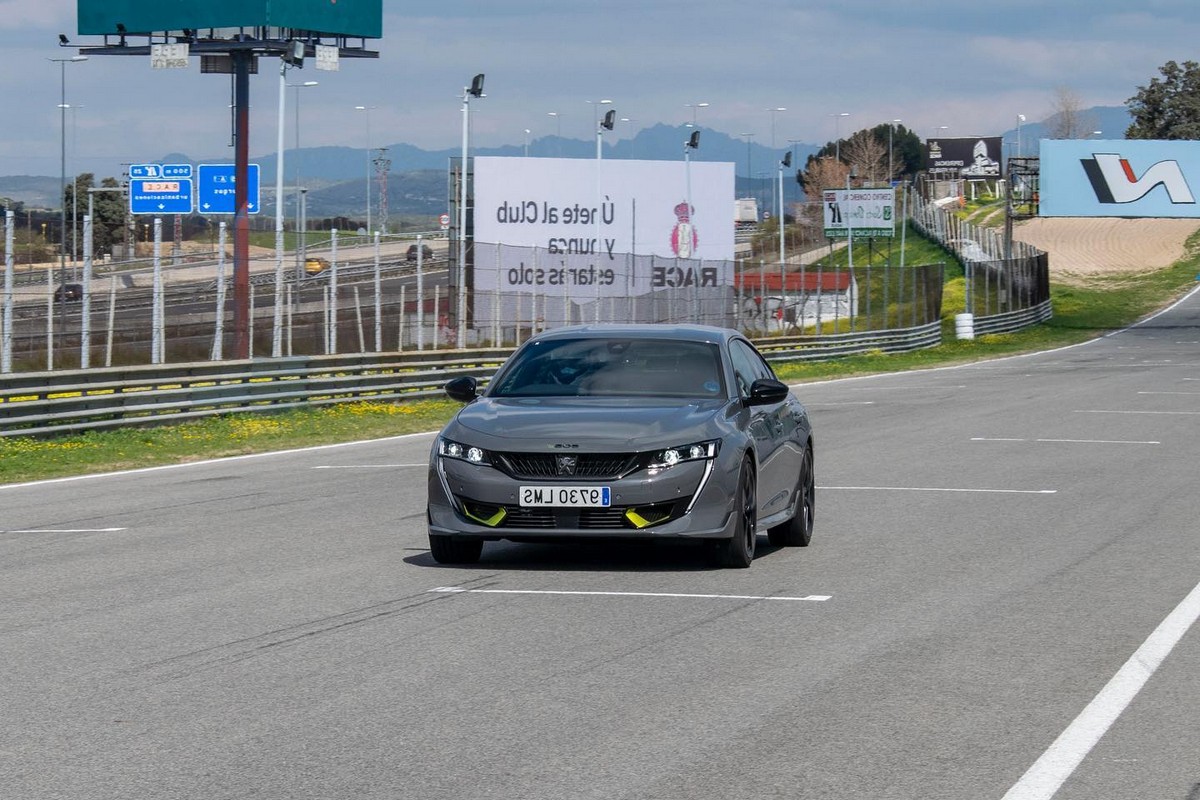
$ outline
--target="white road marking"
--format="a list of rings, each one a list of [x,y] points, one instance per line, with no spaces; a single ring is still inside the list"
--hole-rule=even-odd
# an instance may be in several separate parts
[[[1172,391],[1139,391],[1138,395],[1187,395],[1194,396],[1200,394],[1200,392]]]
[[[493,594],[537,595],[605,596],[614,597],[642,597],[700,599],[763,600],[782,601],[799,601],[822,602],[829,600],[832,596],[822,595],[794,596],[764,596],[678,593],[599,591],[538,590],[496,589],[471,589],[460,587],[449,586],[430,589],[430,593],[470,593]]]
[[[1106,685],[1005,795],[1002,800],[1049,800],[1057,791],[1122,713],[1200,615],[1200,584],[1198,584],[1178,606],[1165,618]]]
[[[321,465],[309,467],[312,469],[319,470],[338,469],[388,469],[399,468],[422,467],[428,467],[428,463],[414,463],[412,464],[370,464],[348,465]]]
[[[0,533],[12,534],[69,533],[95,533],[118,532],[127,530],[127,528],[121,527],[112,527],[108,528],[86,529],[22,529],[0,530]]]
[[[850,406],[865,406],[875,404],[875,401],[850,401],[846,402],[804,402],[806,408],[823,407]]]
[[[1042,438],[1031,439],[1013,438],[972,437],[971,441],[990,442],[1025,442],[1048,443],[1106,444],[1160,445],[1161,441],[1106,440],[1089,440]]]
[[[1195,415],[1200,414],[1200,411],[1156,411],[1134,410],[1075,410],[1074,413],[1105,414],[1136,415]]]
[[[817,486],[821,490],[875,491],[928,492],[959,493],[991,493],[1014,494],[1034,494],[1039,495],[1056,494],[1057,490],[1050,489],[1032,490],[979,488],[912,487],[866,486]]]

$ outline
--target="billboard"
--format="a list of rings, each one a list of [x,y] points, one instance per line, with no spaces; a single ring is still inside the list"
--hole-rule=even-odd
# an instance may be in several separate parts
[[[336,0],[332,2],[316,2],[312,0],[206,0],[202,4],[191,0],[77,0],[78,34],[83,35],[116,34],[118,23],[129,33],[147,33],[193,29],[250,27],[276,27],[368,38],[380,38],[382,34],[382,0]]]
[[[665,161],[476,157],[474,163],[475,288],[522,291],[532,288],[562,287],[563,283],[603,294],[642,293],[655,289],[647,271],[631,272],[629,259],[648,257],[695,262],[731,261],[734,256],[734,227],[729,220],[729,206],[734,194],[734,167],[732,163]],[[719,283],[730,282],[721,269]]]
[[[966,137],[962,138],[932,139],[927,142],[926,166],[928,170],[951,174],[957,178],[995,178],[1001,176],[1001,137]]]
[[[1124,140],[1041,140],[1040,145],[1040,216],[1200,218],[1200,207],[1196,199],[1196,188],[1200,188],[1200,141]]]
[[[824,235],[829,238],[848,238],[861,239],[877,237],[893,237],[895,226],[895,189],[826,189],[822,191],[824,219]]]

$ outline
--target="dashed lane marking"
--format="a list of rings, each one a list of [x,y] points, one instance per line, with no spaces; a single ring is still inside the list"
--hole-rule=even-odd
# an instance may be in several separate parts
[[[783,596],[703,594],[690,593],[640,592],[603,591],[551,590],[493,589],[471,589],[453,586],[430,588],[429,593],[465,594],[547,595],[564,596],[642,597],[651,598],[696,599],[715,599],[769,601],[822,602],[829,600],[832,596],[827,595]]]

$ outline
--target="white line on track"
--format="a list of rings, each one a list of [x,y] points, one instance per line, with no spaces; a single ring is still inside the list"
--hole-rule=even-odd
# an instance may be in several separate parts
[[[469,589],[461,587],[448,586],[429,589],[431,593],[464,593],[489,594],[534,595],[600,596],[615,597],[637,597],[701,599],[761,600],[768,601],[799,601],[822,602],[829,600],[832,596],[822,595],[794,596],[767,596],[644,592],[546,590],[488,589]]]
[[[1200,583],[1188,595],[1158,626],[1098,694],[1004,796],[1002,800],[1050,800],[1126,708],[1184,635],[1200,616]]]
[[[321,470],[336,469],[384,469],[403,468],[428,467],[428,463],[414,463],[410,464],[369,464],[347,465],[321,465],[309,467],[311,469]]]
[[[84,529],[22,529],[0,530],[0,533],[9,534],[30,534],[53,533],[97,533],[118,532],[127,530],[127,528],[119,527],[112,527],[110,528]]]
[[[1200,395],[1200,392],[1174,391],[1140,391],[1136,394],[1143,395],[1186,395],[1193,396]]]
[[[1200,411],[1156,411],[1134,410],[1075,410],[1074,413],[1103,414],[1136,415],[1199,415]]]
[[[849,401],[847,402],[805,402],[804,404],[807,408],[824,407],[851,406],[863,406],[874,405],[875,401]]]
[[[1054,443],[1101,444],[1160,445],[1161,441],[1104,440],[1087,440],[1044,438],[1029,439],[1017,438],[1003,438],[973,437],[970,441],[987,442],[1021,442]]]
[[[1058,492],[1054,489],[1028,490],[1012,489],[980,488],[909,487],[871,486],[818,486],[819,490],[874,491],[920,492],[961,493],[988,493],[1050,495]]]

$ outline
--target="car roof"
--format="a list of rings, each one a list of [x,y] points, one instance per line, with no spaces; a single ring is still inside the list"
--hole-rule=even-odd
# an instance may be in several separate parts
[[[531,341],[544,341],[562,339],[594,338],[598,339],[615,338],[665,339],[702,342],[723,343],[734,337],[740,337],[739,333],[731,329],[691,324],[593,324],[557,328],[537,334]]]

